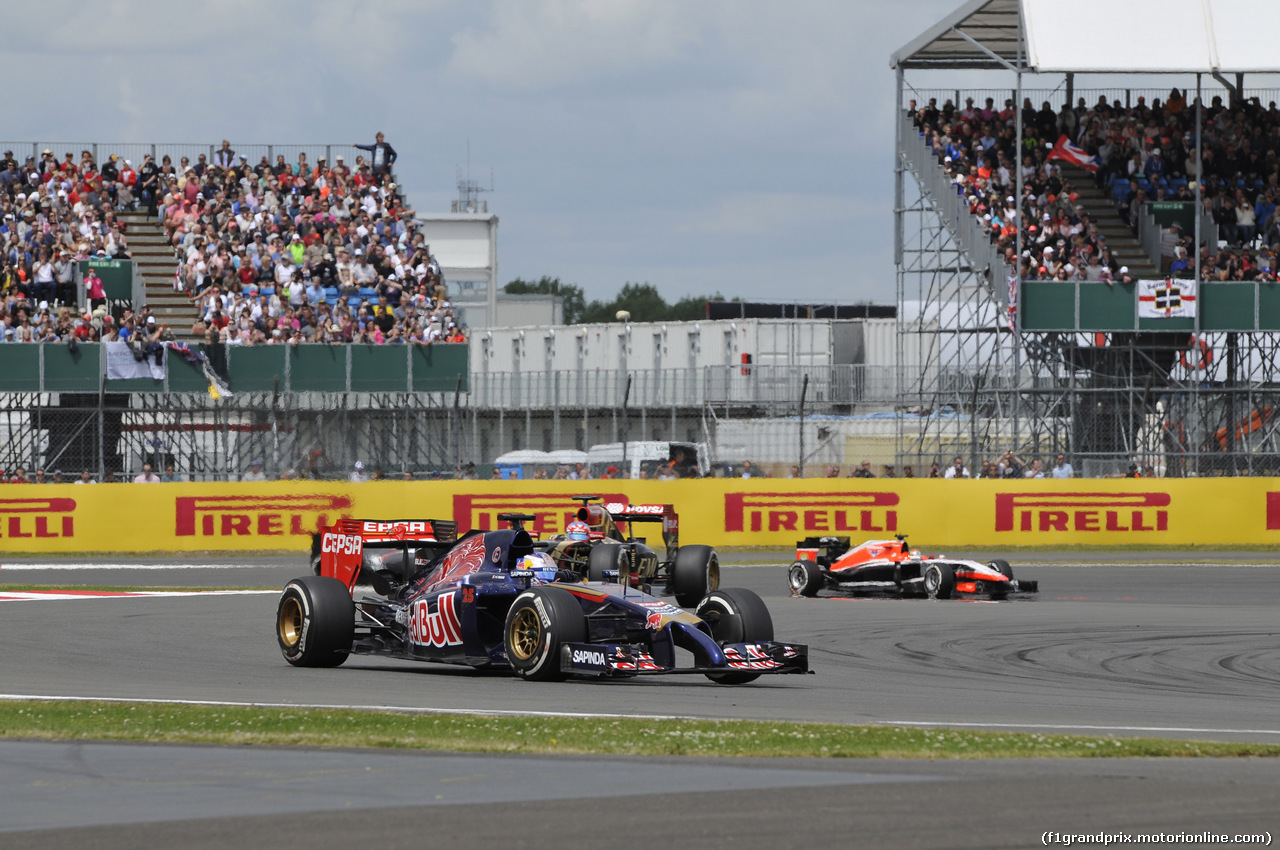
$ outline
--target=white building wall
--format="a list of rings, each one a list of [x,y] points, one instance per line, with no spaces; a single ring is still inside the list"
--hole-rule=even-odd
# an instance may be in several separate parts
[[[834,348],[834,321],[824,320],[748,320],[653,323],[614,323],[562,326],[495,327],[474,332],[471,341],[473,363],[484,364],[483,351],[487,343],[492,354],[486,363],[489,371],[570,370],[644,370],[697,369],[709,366],[742,366],[742,354],[751,354],[752,366],[787,366],[818,369],[837,364]],[[862,364],[885,367],[896,364],[896,324],[894,320],[852,320],[863,327],[864,341]],[[523,339],[523,357],[518,366],[513,360],[512,340]]]

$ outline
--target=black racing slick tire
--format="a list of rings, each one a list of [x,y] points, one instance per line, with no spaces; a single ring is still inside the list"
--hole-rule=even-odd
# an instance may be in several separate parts
[[[710,593],[718,589],[720,574],[718,556],[712,547],[705,545],[689,545],[678,548],[671,570],[670,586],[679,607],[691,608],[697,605]]]
[[[923,573],[923,584],[926,596],[931,599],[948,599],[952,597],[955,587],[955,581],[954,570],[950,564],[933,563],[927,565]]]
[[[592,548],[588,557],[587,577],[588,581],[602,582],[606,581],[605,571],[617,571],[618,576],[614,581],[621,583],[628,583],[631,569],[630,560],[627,556],[628,548],[621,545],[613,544],[600,544]]]
[[[698,604],[695,613],[708,624],[714,639],[719,643],[762,643],[772,641],[774,634],[772,619],[767,607],[761,598],[751,590],[740,588],[722,588],[712,592]],[[762,674],[753,672],[735,672],[731,673],[706,673],[709,679],[720,684],[743,684],[757,679]]]
[[[277,616],[277,639],[283,655],[291,665],[302,667],[337,667],[349,657],[353,641],[355,614],[354,603],[346,586],[332,577],[304,576],[287,583],[278,605]]]
[[[587,634],[586,618],[581,606],[575,597],[564,589],[553,587],[535,587],[524,591],[517,596],[508,611],[503,634],[509,663],[521,678],[532,681],[560,681],[568,676],[560,668],[560,650],[565,644],[585,641]]]
[[[825,583],[821,567],[815,562],[803,560],[798,560],[788,569],[788,583],[793,595],[808,597],[815,597],[823,587]]]

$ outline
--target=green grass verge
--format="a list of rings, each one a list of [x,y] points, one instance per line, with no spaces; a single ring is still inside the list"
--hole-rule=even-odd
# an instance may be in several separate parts
[[[229,745],[378,748],[501,753],[947,759],[957,758],[1130,757],[1280,757],[1280,746],[1243,743],[1188,742],[1145,738],[1124,738],[784,722],[521,717],[216,706],[66,701],[0,701],[0,737],[16,739],[125,741]]]

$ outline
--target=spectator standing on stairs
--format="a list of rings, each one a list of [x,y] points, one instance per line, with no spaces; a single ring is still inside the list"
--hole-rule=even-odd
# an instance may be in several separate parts
[[[386,143],[382,132],[377,132],[374,145],[362,145],[353,143],[353,147],[370,152],[371,168],[375,175],[389,173],[397,158],[397,154],[393,147]]]

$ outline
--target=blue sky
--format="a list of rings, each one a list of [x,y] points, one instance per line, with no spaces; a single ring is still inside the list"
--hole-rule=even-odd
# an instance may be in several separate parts
[[[499,217],[500,281],[551,275],[585,287],[588,297],[608,298],[626,281],[649,281],[669,299],[714,292],[754,299],[892,303],[892,52],[959,4],[959,0],[912,0],[908,3],[729,0],[388,0],[384,2],[170,2],[139,0],[94,3],[49,1],[6,10],[7,30],[26,34],[25,43],[0,53],[0,69],[15,91],[2,135],[9,139],[64,138],[109,141],[367,142],[381,128],[400,154],[399,175],[420,210],[446,212],[470,146],[471,175],[487,185],[491,169],[495,191],[484,196]]]

